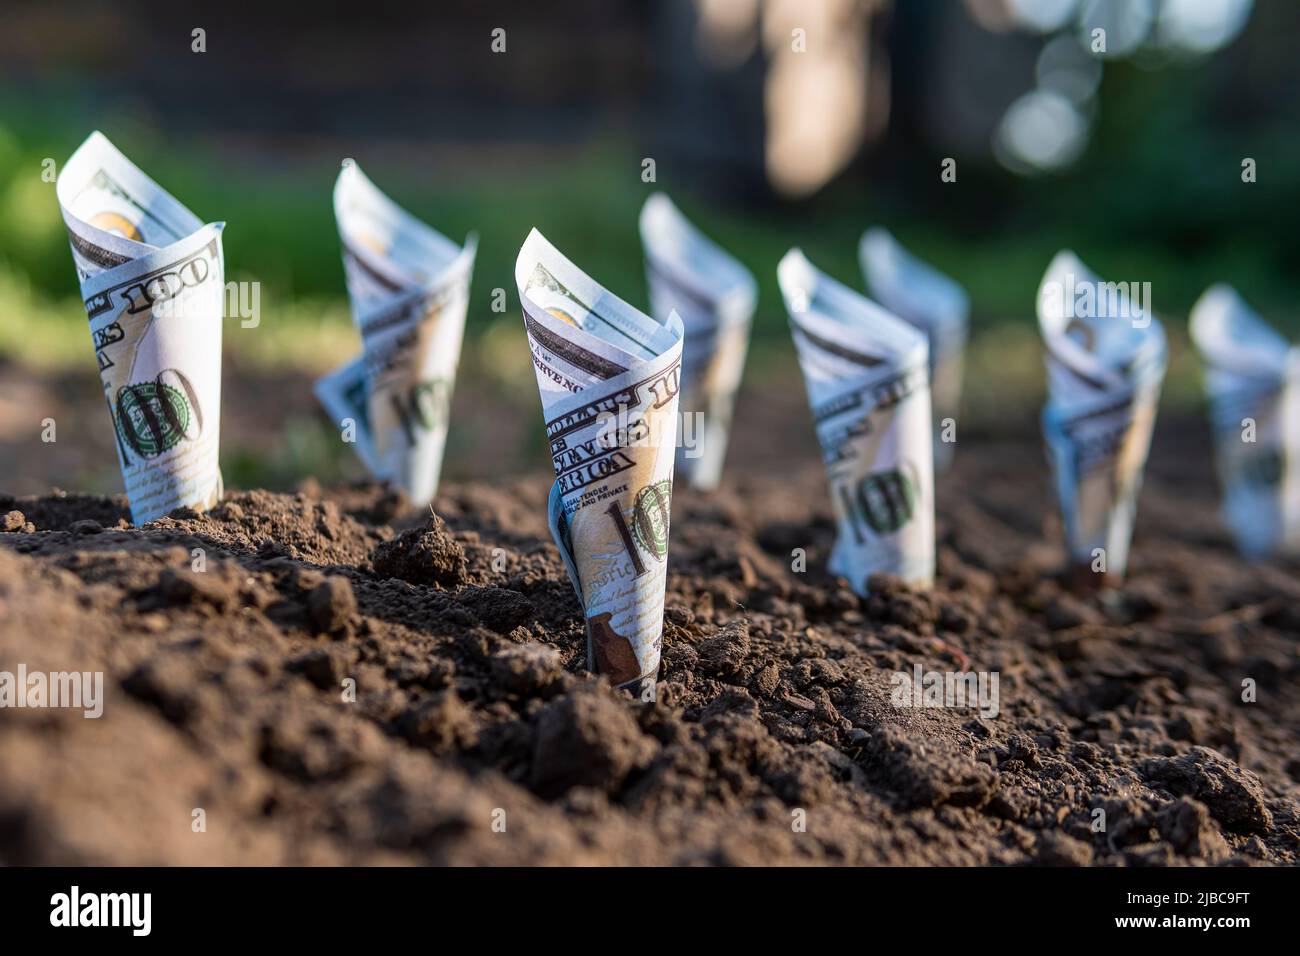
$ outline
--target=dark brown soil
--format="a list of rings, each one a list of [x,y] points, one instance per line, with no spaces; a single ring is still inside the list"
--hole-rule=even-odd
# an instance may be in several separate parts
[[[103,670],[108,701],[98,721],[67,710],[0,710],[0,863],[132,863],[1293,864],[1300,861],[1300,587],[1294,565],[1247,566],[1233,553],[1219,524],[1203,433],[1163,427],[1143,500],[1129,583],[1107,594],[1075,596],[1059,585],[1060,536],[1039,441],[968,440],[940,491],[940,581],[931,595],[890,587],[864,601],[821,571],[833,536],[819,464],[733,482],[712,498],[676,490],[660,702],[647,707],[619,697],[585,671],[579,610],[544,524],[546,479],[447,487],[435,506],[441,521],[401,515],[399,499],[375,487],[234,493],[211,515],[180,513],[134,530],[119,499],[54,496],[0,500],[0,670]],[[1002,711],[990,719],[964,708],[904,709],[891,703],[891,673],[924,669],[997,671]],[[807,549],[807,572],[790,570],[794,548]],[[1244,679],[1255,682],[1257,701],[1242,701]],[[207,830],[194,833],[195,809],[202,808]]]

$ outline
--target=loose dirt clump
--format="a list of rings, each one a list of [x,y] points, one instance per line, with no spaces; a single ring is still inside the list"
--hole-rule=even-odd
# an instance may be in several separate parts
[[[437,585],[453,588],[466,581],[466,559],[464,549],[448,531],[444,522],[435,513],[424,527],[408,530],[395,539],[379,545],[371,555],[371,563],[376,574],[384,578],[396,578],[418,585]]]
[[[712,497],[676,490],[659,703],[634,704],[587,671],[581,612],[544,524],[545,478],[445,488],[431,515],[407,514],[398,495],[373,485],[232,494],[208,515],[183,511],[135,529],[120,498],[0,496],[0,670],[103,672],[103,716],[89,720],[78,709],[0,709],[0,863],[192,863],[1293,864],[1300,862],[1300,591],[1294,564],[1247,565],[1233,552],[1215,517],[1214,488],[1176,463],[1202,459],[1153,455],[1127,583],[1104,593],[1075,593],[1061,583],[1060,532],[1037,441],[969,443],[940,485],[938,582],[923,594],[880,576],[864,600],[823,571],[835,535],[819,466],[731,482]],[[900,675],[996,674],[996,706],[931,706],[899,691]]]

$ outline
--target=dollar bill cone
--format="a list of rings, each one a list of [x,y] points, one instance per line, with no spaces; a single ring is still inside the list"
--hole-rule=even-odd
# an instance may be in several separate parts
[[[219,463],[222,322],[225,304],[223,222],[206,224],[135,166],[97,130],[70,157],[57,178],[56,193],[68,234],[133,521],[140,525],[182,506],[204,511],[219,502],[223,489]]]
[[[556,478],[548,500],[548,523],[584,612],[590,668],[645,702],[655,698],[661,650],[683,332],[682,321],[674,312],[658,323],[607,291],[575,266],[534,228],[522,246],[516,264],[516,279]]]
[[[969,322],[969,301],[965,292],[956,282],[905,250],[887,230],[877,227],[866,231],[859,242],[859,258],[869,294],[887,310],[925,333],[929,343],[932,407],[936,428],[934,453],[936,470],[943,471],[951,462],[956,443],[942,440],[942,423],[947,419],[957,421],[962,386],[963,356]]]
[[[335,184],[334,203],[348,291],[355,323],[362,339],[362,353],[317,381],[315,392],[335,423],[355,422],[355,449],[373,476],[402,488],[413,505],[423,506],[436,496],[449,426],[449,412],[463,338],[477,239],[471,234],[462,248],[404,210],[380,191],[352,160],[345,160]]]
[[[684,429],[690,429],[678,446],[676,475],[698,489],[714,490],[720,481],[736,397],[743,371],[757,298],[757,285],[750,271],[690,223],[665,194],[655,192],[645,201],[639,219],[652,315],[664,322],[673,311],[682,318],[684,329],[680,407]]]
[[[1242,554],[1254,559],[1300,551],[1300,350],[1266,324],[1230,286],[1219,284],[1208,289],[1192,308],[1188,328],[1202,359],[1222,495],[1222,514]]]
[[[1134,518],[1166,364],[1166,345],[1162,327],[1150,311],[1150,303],[1134,301],[1118,283],[1103,283],[1070,251],[1062,251],[1049,265],[1039,289],[1037,308],[1045,349],[1049,397],[1043,413],[1043,426],[1063,517],[1067,548],[1079,580],[1105,584],[1122,578],[1126,572]]]
[[[933,446],[926,335],[875,303],[816,269],[797,248],[781,259],[778,275],[824,461],[838,530],[829,568],[862,596],[868,593],[868,579],[875,573],[895,574],[914,587],[929,587],[933,581],[935,562]]]

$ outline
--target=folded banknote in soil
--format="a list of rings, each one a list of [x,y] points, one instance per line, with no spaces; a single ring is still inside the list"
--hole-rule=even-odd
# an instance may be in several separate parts
[[[201,510],[215,506],[224,490],[219,465],[222,323],[225,305],[222,223],[204,223],[123,155],[107,138],[96,130],[70,158],[57,178],[56,191],[72,250],[133,521],[139,525],[183,506]]]
[[[1242,552],[1251,557],[1300,551],[1300,350],[1267,325],[1230,286],[1221,284],[1209,288],[1193,307],[1190,317],[1190,334],[1202,358],[1223,498],[1223,516]]]
[[[895,574],[913,586],[927,587],[934,581],[935,555],[933,449],[927,335],[870,300],[817,270],[796,248],[783,257],[777,271],[824,461],[838,530],[829,565],[831,572],[846,579],[856,592],[865,596],[869,577],[877,573]]]
[[[1114,578],[1123,577],[1127,567],[1133,524],[1166,364],[1166,339],[1160,322],[1153,316],[1144,283],[1100,281],[1072,252],[1061,251],[1050,264],[1039,287],[1037,314],[1044,342],[1049,395],[1042,421],[1064,522],[1068,552],[1076,569]]]
[[[886,309],[926,333],[929,342],[932,409],[935,422],[935,468],[941,471],[950,464],[955,444],[953,439],[944,440],[945,421],[956,422],[962,387],[963,355],[968,330],[969,301],[965,292],[956,282],[905,250],[888,231],[878,227],[866,231],[859,242],[859,260],[866,280],[868,294]]]
[[[639,218],[652,314],[662,322],[674,311],[682,318],[685,332],[682,355],[680,410],[682,434],[677,453],[676,474],[696,488],[712,490],[719,484],[729,436],[735,399],[742,375],[757,298],[757,286],[752,273],[689,222],[665,194],[655,193],[645,202]]]
[[[608,292],[570,262],[535,229],[522,246],[516,264],[516,278],[556,477],[548,502],[549,526],[582,606],[586,624],[589,667],[644,701],[654,700],[660,659],[683,331],[682,321],[674,312],[658,323]]]
[[[314,391],[336,424],[343,429],[372,475],[400,487],[415,506],[432,501],[438,487],[449,422],[449,410],[461,348],[477,241],[472,234],[462,248],[407,212],[380,191],[352,160],[345,161],[335,184],[334,204],[352,313],[362,340],[362,354],[319,379]]]

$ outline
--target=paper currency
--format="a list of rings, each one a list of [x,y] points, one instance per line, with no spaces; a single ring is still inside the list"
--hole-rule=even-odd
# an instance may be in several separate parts
[[[1217,464],[1223,491],[1223,515],[1242,552],[1252,558],[1300,551],[1300,347],[1295,347],[1266,324],[1231,287],[1220,284],[1209,288],[1193,307],[1190,318],[1190,334],[1205,363],[1205,383],[1210,402],[1210,417],[1215,436]]]
[[[1126,572],[1132,528],[1166,363],[1166,342],[1162,327],[1152,314],[1145,283],[1100,281],[1072,252],[1062,251],[1051,262],[1039,288],[1038,318],[1046,349],[1048,401],[1043,414],[1043,426],[1063,514],[1068,551],[1077,568],[1117,578]]]
[[[550,528],[585,612],[589,667],[646,702],[655,698],[661,646],[683,327],[675,312],[660,324],[598,286],[534,229],[522,246],[516,264],[516,278],[556,476],[548,504]]]
[[[711,490],[719,485],[735,400],[743,369],[757,297],[757,282],[741,264],[696,229],[664,194],[654,193],[645,202],[638,222],[643,245],[652,314],[662,322],[674,310],[682,319],[685,330],[682,357],[680,406],[682,435],[677,454],[676,473],[698,489]]]
[[[913,586],[928,587],[933,581],[935,556],[933,450],[927,340],[924,334],[870,300],[817,270],[796,248],[779,263],[778,274],[824,460],[838,532],[829,563],[831,572],[846,579],[857,593],[867,595],[870,575],[891,572]]]
[[[335,184],[334,203],[353,318],[362,338],[362,354],[318,380],[314,391],[337,425],[351,422],[356,453],[374,476],[402,488],[414,506],[431,502],[437,491],[448,429],[450,404],[460,354],[477,239],[471,234],[463,249],[405,211],[376,188],[353,161],[346,160]]]
[[[967,295],[956,282],[906,251],[887,230],[876,227],[865,232],[859,243],[859,257],[869,294],[886,309],[926,333],[929,340],[932,401],[935,424],[935,468],[941,471],[950,464],[955,443],[942,440],[946,421],[956,422],[962,386],[963,354],[968,329],[969,303]]]
[[[222,323],[225,299],[222,223],[206,224],[155,183],[96,130],[72,155],[58,176],[56,188],[87,313],[133,521],[141,525],[184,505],[201,511],[218,503],[223,489],[218,460],[219,445]]]

